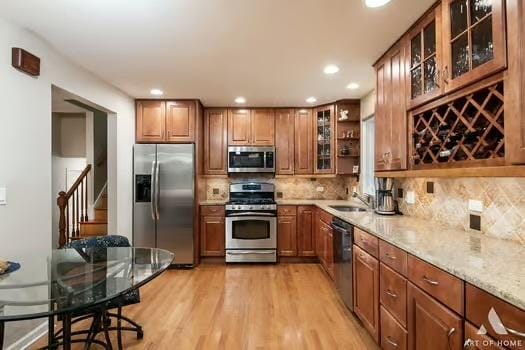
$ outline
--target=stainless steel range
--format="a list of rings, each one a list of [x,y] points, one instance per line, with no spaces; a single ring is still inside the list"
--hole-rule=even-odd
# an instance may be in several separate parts
[[[226,262],[277,262],[277,207],[275,201],[275,189],[273,184],[265,183],[236,183],[230,185],[230,200],[226,206]]]

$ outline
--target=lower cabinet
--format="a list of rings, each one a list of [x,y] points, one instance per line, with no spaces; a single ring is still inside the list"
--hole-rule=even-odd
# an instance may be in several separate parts
[[[202,257],[220,257],[225,256],[225,224],[224,207],[220,206],[201,206],[200,231],[200,252]]]
[[[382,349],[391,350],[406,350],[408,345],[407,346],[408,338],[408,334],[404,327],[381,305],[380,315],[381,321],[380,323],[381,327],[381,339],[380,344]]]
[[[505,348],[499,346],[496,340],[492,338],[488,335],[479,334],[479,328],[473,325],[466,320],[464,325],[465,331],[464,348],[468,350],[505,350]]]
[[[278,252],[279,256],[284,256],[293,257],[297,256],[297,216],[278,216],[277,221]]]
[[[375,340],[379,343],[379,329],[380,325],[379,320],[379,264],[378,260],[354,244],[353,249],[353,272],[354,294],[354,312],[362,322],[364,326]]]
[[[333,242],[333,231],[331,225],[331,215],[319,209],[315,211],[315,250],[319,260],[325,270],[332,279],[334,278],[334,265]]]
[[[297,211],[297,242],[298,256],[303,257],[315,257],[316,253],[315,248],[314,223],[314,216],[315,208],[311,206],[298,206]]]
[[[427,349],[428,350],[459,350],[463,348],[463,319],[426,293],[411,283],[409,281],[408,286],[407,300],[408,304],[408,349],[413,350]]]

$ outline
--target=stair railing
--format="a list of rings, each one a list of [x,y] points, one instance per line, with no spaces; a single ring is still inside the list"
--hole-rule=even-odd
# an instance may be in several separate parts
[[[89,163],[67,192],[62,191],[58,193],[57,203],[59,210],[59,247],[61,248],[67,243],[73,239],[80,237],[80,223],[88,220],[88,175],[92,167]]]

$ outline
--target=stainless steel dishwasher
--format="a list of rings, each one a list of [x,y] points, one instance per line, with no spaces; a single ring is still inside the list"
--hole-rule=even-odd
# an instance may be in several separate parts
[[[351,310],[353,310],[353,254],[352,250],[354,229],[352,225],[335,217],[332,221],[334,258],[334,276],[336,287],[340,295],[347,307]]]

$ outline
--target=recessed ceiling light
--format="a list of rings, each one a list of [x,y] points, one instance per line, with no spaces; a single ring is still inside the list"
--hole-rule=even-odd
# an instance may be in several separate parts
[[[164,92],[162,90],[158,89],[151,89],[150,92],[151,95],[160,96],[164,94]]]
[[[367,7],[373,8],[380,7],[385,5],[391,1],[392,0],[366,0],[365,2]]]
[[[354,82],[350,83],[349,83],[346,88],[352,90],[358,89],[359,88],[359,84]]]
[[[246,103],[246,99],[243,97],[239,97],[235,98],[235,103],[240,104],[244,104]]]
[[[325,66],[323,71],[324,71],[325,74],[334,74],[338,72],[339,72],[339,67],[335,65],[331,64],[326,66]]]
[[[316,102],[318,100],[314,97],[310,97],[306,99],[306,102],[312,104]]]

